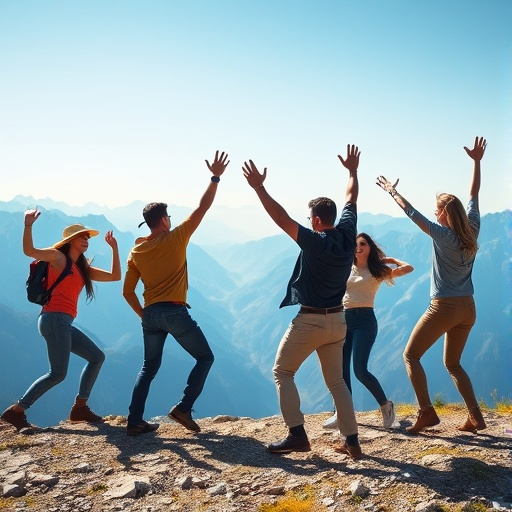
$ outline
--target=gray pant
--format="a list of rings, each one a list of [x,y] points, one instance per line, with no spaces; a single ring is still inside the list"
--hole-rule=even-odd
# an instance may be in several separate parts
[[[326,384],[333,397],[338,415],[338,424],[341,434],[346,436],[359,433],[351,395],[342,376],[342,353],[346,332],[346,326],[344,312],[324,315],[320,314],[300,313],[293,319],[279,345],[273,370],[281,410],[285,423],[289,428],[304,424],[304,416],[300,409],[300,398],[294,379],[295,374],[301,365],[312,352],[316,351],[320,362],[323,376]]]

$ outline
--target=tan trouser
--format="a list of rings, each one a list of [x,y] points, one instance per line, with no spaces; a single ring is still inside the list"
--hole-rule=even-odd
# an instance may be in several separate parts
[[[277,352],[273,371],[279,399],[280,407],[285,423],[289,428],[304,424],[304,416],[300,409],[300,398],[294,379],[295,374],[301,365],[313,351],[317,352],[325,382],[333,397],[337,411],[338,423],[341,434],[346,436],[359,433],[353,406],[352,397],[342,377],[342,350],[346,333],[346,324],[343,312],[324,315],[304,313],[299,313],[292,321],[281,341]]]
[[[473,296],[464,297],[455,297],[432,299],[429,307],[414,327],[403,355],[407,371],[415,392],[420,407],[425,407],[431,404],[427,383],[426,375],[419,360],[429,348],[444,334],[444,364],[469,409],[473,408],[478,406],[470,379],[460,364],[460,359],[470,331],[476,320],[476,311]]]

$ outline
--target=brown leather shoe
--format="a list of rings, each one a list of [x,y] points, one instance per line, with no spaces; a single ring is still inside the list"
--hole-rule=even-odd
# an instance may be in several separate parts
[[[143,420],[140,424],[134,425],[127,425],[127,436],[133,436],[140,435],[153,432],[159,428],[159,424],[152,424],[147,422]]]
[[[307,437],[296,437],[290,434],[288,437],[280,441],[275,442],[268,445],[267,450],[271,453],[281,454],[285,454],[293,452],[307,452],[311,451],[310,443]]]
[[[346,454],[354,460],[360,460],[363,456],[362,451],[359,444],[355,445],[349,445],[345,442],[341,445],[335,446],[335,451],[339,453]]]
[[[484,418],[479,407],[477,407],[469,410],[468,418],[466,419],[465,423],[456,428],[460,431],[465,431],[475,433],[480,430],[487,428]]]
[[[78,406],[74,404],[70,412],[69,421],[73,423],[82,423],[80,422],[95,423],[102,422],[104,421],[102,417],[96,414],[86,405],[82,406]]]
[[[0,418],[5,422],[10,424],[15,427],[18,432],[22,434],[29,435],[39,430],[36,426],[32,425],[28,422],[26,417],[25,412],[18,412],[13,410],[13,405],[3,412]]]
[[[182,412],[175,406],[171,410],[168,415],[168,417],[184,426],[187,429],[194,432],[198,432],[201,430],[198,424],[193,420],[191,415],[191,411],[186,413]]]
[[[416,421],[414,425],[406,428],[406,431],[410,434],[415,434],[419,433],[422,429],[434,426],[440,423],[440,420],[435,411],[433,406],[426,406],[428,407],[422,408],[418,411],[418,415]]]

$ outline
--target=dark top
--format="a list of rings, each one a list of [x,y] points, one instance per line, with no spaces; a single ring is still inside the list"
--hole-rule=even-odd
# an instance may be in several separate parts
[[[316,232],[299,225],[297,243],[301,250],[287,288],[287,293],[279,308],[299,304],[310,307],[323,308],[335,307],[341,305],[346,288],[346,283],[351,271],[356,244],[356,237],[357,211],[356,204],[347,203],[343,209],[340,220],[334,229],[327,230],[323,232]]]

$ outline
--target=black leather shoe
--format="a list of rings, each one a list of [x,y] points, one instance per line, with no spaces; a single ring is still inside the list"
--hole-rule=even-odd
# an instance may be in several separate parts
[[[266,449],[271,453],[281,453],[281,454],[294,452],[306,452],[311,451],[310,443],[307,437],[301,438],[296,437],[289,435],[288,437],[280,441],[275,442],[270,444]]]

